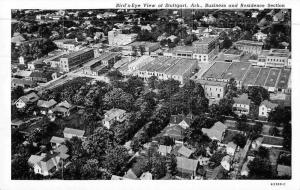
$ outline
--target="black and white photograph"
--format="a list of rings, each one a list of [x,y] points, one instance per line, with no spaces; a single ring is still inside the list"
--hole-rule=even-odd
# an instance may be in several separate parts
[[[297,85],[297,74],[291,71],[297,63],[294,58],[296,45],[292,40],[292,32],[295,22],[293,15],[296,9],[276,2],[259,4],[239,3],[235,6],[228,1],[224,4],[210,2],[172,3],[147,3],[115,2],[109,8],[95,5],[91,8],[74,8],[71,4],[62,8],[39,6],[19,8],[11,4],[7,21],[9,36],[8,60],[5,80],[8,84],[5,108],[7,122],[2,124],[8,131],[5,144],[9,159],[3,164],[10,168],[6,173],[11,183],[30,180],[32,184],[39,181],[47,182],[82,181],[132,180],[178,181],[183,180],[214,183],[214,180],[243,182],[268,181],[268,189],[284,189],[295,177],[295,150],[299,144],[294,143],[297,114],[292,96]]]

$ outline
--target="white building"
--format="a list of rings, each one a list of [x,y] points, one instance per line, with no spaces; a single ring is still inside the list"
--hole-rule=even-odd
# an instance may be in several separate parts
[[[113,123],[117,121],[118,122],[123,122],[126,118],[126,111],[121,109],[114,108],[108,111],[104,114],[104,119],[102,121],[103,125],[109,129]]]
[[[138,34],[133,33],[129,34],[122,34],[122,31],[119,29],[113,29],[113,30],[108,32],[108,37],[109,45],[116,46],[128,45],[129,44],[135,41],[138,35]]]
[[[259,107],[259,117],[266,117],[268,118],[270,112],[275,109],[278,105],[278,104],[273,103],[267,100],[265,100],[262,102],[261,103]]]
[[[250,106],[251,100],[249,99],[247,94],[243,94],[237,98],[235,97],[232,99],[234,100],[233,109],[235,113],[240,115],[243,114],[248,115],[250,110]]]
[[[263,33],[260,31],[258,32],[252,36],[259,41],[264,41],[268,36],[268,35]]]

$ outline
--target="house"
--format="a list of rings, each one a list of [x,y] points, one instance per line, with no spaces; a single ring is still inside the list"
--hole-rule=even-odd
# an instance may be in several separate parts
[[[59,147],[61,144],[65,142],[65,139],[60,137],[52,136],[51,140],[50,141],[52,147]]]
[[[167,136],[173,139],[175,142],[176,143],[182,144],[183,143],[184,133],[184,129],[179,125],[168,125],[158,136],[158,137]]]
[[[265,100],[262,102],[261,103],[259,107],[259,117],[264,117],[268,118],[270,112],[275,109],[278,105],[278,104],[273,103],[267,100]]]
[[[52,109],[50,108],[52,108],[58,103],[53,99],[52,99],[48,101],[42,100],[38,100],[37,105],[39,107],[42,114],[45,115]]]
[[[209,168],[206,172],[206,179],[213,180],[218,179],[222,179],[226,170],[225,171],[224,167],[221,166],[223,165],[220,165],[216,167],[212,170],[209,170]]]
[[[25,88],[31,88],[35,86],[36,86],[36,82],[29,80],[25,79],[13,78],[11,81],[11,86],[13,87],[17,87],[19,86]]]
[[[38,101],[39,98],[38,95],[33,92],[31,93],[30,93],[26,95],[20,97],[15,103],[16,107],[19,109],[23,108]]]
[[[248,115],[250,110],[250,105],[251,101],[248,97],[248,95],[244,93],[245,94],[240,95],[239,97],[235,97],[233,98],[234,102],[233,106],[233,110],[236,114],[241,115],[243,114]]]
[[[174,35],[172,35],[166,38],[169,40],[170,38],[171,42],[176,42],[174,41],[178,39],[178,37]]]
[[[207,134],[207,136],[213,140],[217,140],[217,141],[221,142],[225,131],[227,127],[226,125],[225,125],[221,122],[216,122],[210,129],[206,128],[202,128],[202,132],[206,134]]]
[[[209,162],[210,158],[201,156],[198,158],[199,164],[201,166],[205,166],[209,164]]]
[[[43,71],[45,72],[35,71],[31,73],[30,76],[31,80],[33,81],[45,83],[54,79],[55,78],[57,77],[51,75],[54,73],[48,72]]]
[[[104,119],[102,121],[104,126],[108,128],[108,129],[110,128],[112,123],[116,121],[121,122],[123,122],[124,121],[126,117],[125,118],[126,114],[126,111],[121,109],[114,108],[108,111],[104,114]]]
[[[64,134],[64,138],[69,139],[71,139],[73,137],[77,137],[82,139],[85,132],[84,130],[80,130],[71,128],[65,128],[63,132]]]
[[[152,180],[153,177],[151,173],[149,172],[144,172],[140,177],[141,180]]]
[[[13,76],[17,78],[23,78],[28,79],[30,76],[32,72],[33,71],[23,70],[18,70],[17,72],[13,73]]]
[[[70,113],[75,107],[69,103],[65,100],[66,101],[61,102],[55,106],[52,110],[52,112],[58,115],[61,115],[62,117],[66,117],[70,115]]]
[[[196,176],[196,172],[199,166],[199,164],[198,160],[195,160],[182,157],[176,157],[177,161],[177,169],[179,173],[188,175],[189,176],[192,178],[194,178]]]
[[[191,115],[184,116],[183,114],[180,114],[176,115],[171,115],[169,125],[172,126],[177,125],[181,126],[184,130],[185,129],[189,128],[193,120],[193,116]]]
[[[61,145],[55,148],[57,149],[54,149],[54,153],[55,152],[60,154],[58,156],[63,160],[65,160],[69,158],[70,156],[71,155],[67,154],[68,150],[68,147],[65,145]]]
[[[226,170],[229,171],[231,167],[231,165],[232,157],[228,155],[224,156],[221,162],[221,166]]]
[[[181,146],[177,152],[181,155],[187,158],[191,158],[189,157],[195,152],[193,150],[186,148],[188,147],[182,146]]]
[[[283,146],[283,142],[284,138],[280,137],[265,135],[263,135],[263,138],[261,146],[268,148],[276,147],[277,148],[282,148]]]
[[[227,154],[233,156],[235,153],[237,146],[234,142],[229,142],[226,147],[226,150]]]
[[[159,145],[158,150],[158,151],[161,155],[166,156],[166,155],[171,153],[172,147],[171,146]]]
[[[44,175],[42,176],[47,176],[51,175],[58,169],[59,165],[60,158],[58,153],[48,153],[45,155],[37,156],[35,155],[30,157],[28,162],[31,164],[34,169],[34,173],[37,174]]]
[[[275,22],[279,22],[284,21],[284,12],[285,11],[281,10],[273,16],[273,21]]]
[[[44,157],[44,156],[35,155],[31,155],[29,159],[28,160],[28,164],[32,167],[42,160]]]
[[[264,41],[268,36],[268,35],[263,33],[260,31],[256,33],[252,36],[257,40],[260,41]]]
[[[277,175],[280,176],[289,176],[290,178],[291,174],[291,167],[289,166],[282,165],[278,165],[277,168]]]
[[[139,179],[133,171],[134,170],[130,169],[125,173],[126,174],[122,177],[126,180],[135,180]]]

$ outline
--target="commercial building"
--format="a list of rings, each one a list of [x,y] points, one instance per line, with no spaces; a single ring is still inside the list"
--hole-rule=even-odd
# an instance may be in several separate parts
[[[75,39],[61,39],[59,40],[54,40],[53,43],[55,43],[58,48],[63,49],[70,51],[77,51],[82,47],[80,43]]]
[[[224,98],[226,91],[226,83],[222,82],[215,81],[201,80],[197,80],[196,82],[201,84],[204,89],[206,97],[208,98],[212,98],[218,100]]]
[[[180,58],[185,58],[196,59],[200,61],[201,62],[208,63],[218,54],[219,50],[218,41],[218,37],[205,37],[203,38],[202,38],[197,41],[193,42],[192,46],[179,46],[175,47],[172,53],[174,58],[175,57]]]
[[[156,42],[138,41],[139,42],[134,42],[122,47],[122,54],[125,55],[140,55],[138,56],[145,55],[150,55],[152,51],[153,52],[160,48],[160,44]]]
[[[113,30],[108,32],[108,37],[109,45],[116,46],[128,45],[129,44],[135,41],[138,35],[138,34],[133,33],[129,34],[122,34],[122,31],[119,29],[113,29]]]
[[[173,79],[178,81],[182,84],[184,84],[194,73],[197,68],[197,62],[196,60],[188,59],[177,58],[163,57],[158,57],[154,59],[154,60],[138,69],[137,75],[142,78],[146,80],[152,76],[156,76],[158,79],[163,80]]]
[[[234,43],[234,47],[236,47],[238,49],[248,53],[255,54],[260,54],[262,50],[263,42],[252,41],[248,40],[241,40],[239,41],[238,41]]]
[[[241,115],[241,114],[248,115],[250,111],[250,106],[251,100],[249,99],[247,94],[244,94],[240,95],[240,96],[236,98],[236,97],[233,98],[234,102],[233,106],[233,110],[236,114]]]
[[[50,60],[51,67],[56,67],[58,68],[60,72],[67,72],[71,71],[75,69],[79,66],[90,60],[94,58],[94,50],[91,48],[86,48],[79,51],[74,52],[69,54],[63,55],[60,56],[51,61]]]
[[[288,65],[288,60],[290,56],[290,53],[288,49],[270,49],[266,57],[266,66],[269,67],[287,67]]]
[[[104,119],[102,121],[103,125],[109,129],[114,122],[123,122],[126,118],[126,111],[121,109],[113,108],[115,109],[112,109],[108,111],[104,114]]]

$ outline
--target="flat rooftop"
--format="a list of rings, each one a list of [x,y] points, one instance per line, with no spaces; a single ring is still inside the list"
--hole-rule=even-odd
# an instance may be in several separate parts
[[[259,46],[263,46],[263,42],[254,41],[246,40],[242,40],[235,42],[235,44],[240,45],[246,45]]]
[[[288,88],[288,82],[290,78],[291,70],[292,69],[285,69],[281,70],[281,73],[279,79],[278,78],[277,88],[284,89]]]
[[[78,51],[74,52],[73,52],[69,54],[62,55],[60,58],[70,58],[75,57],[79,55],[87,52],[93,50],[92,48],[85,48]]]
[[[218,62],[220,61],[216,62],[204,73],[203,78],[214,78],[219,79],[217,78],[222,78],[222,74],[227,70],[232,63],[233,62]]]
[[[193,43],[198,44],[208,44],[212,42],[218,38],[215,37],[202,37],[204,38],[200,38],[199,40],[193,42]]]
[[[243,78],[251,65],[251,63],[249,62],[233,62],[228,69],[227,69],[222,78],[224,79],[228,79],[233,78],[236,80],[241,81],[243,80]]]

